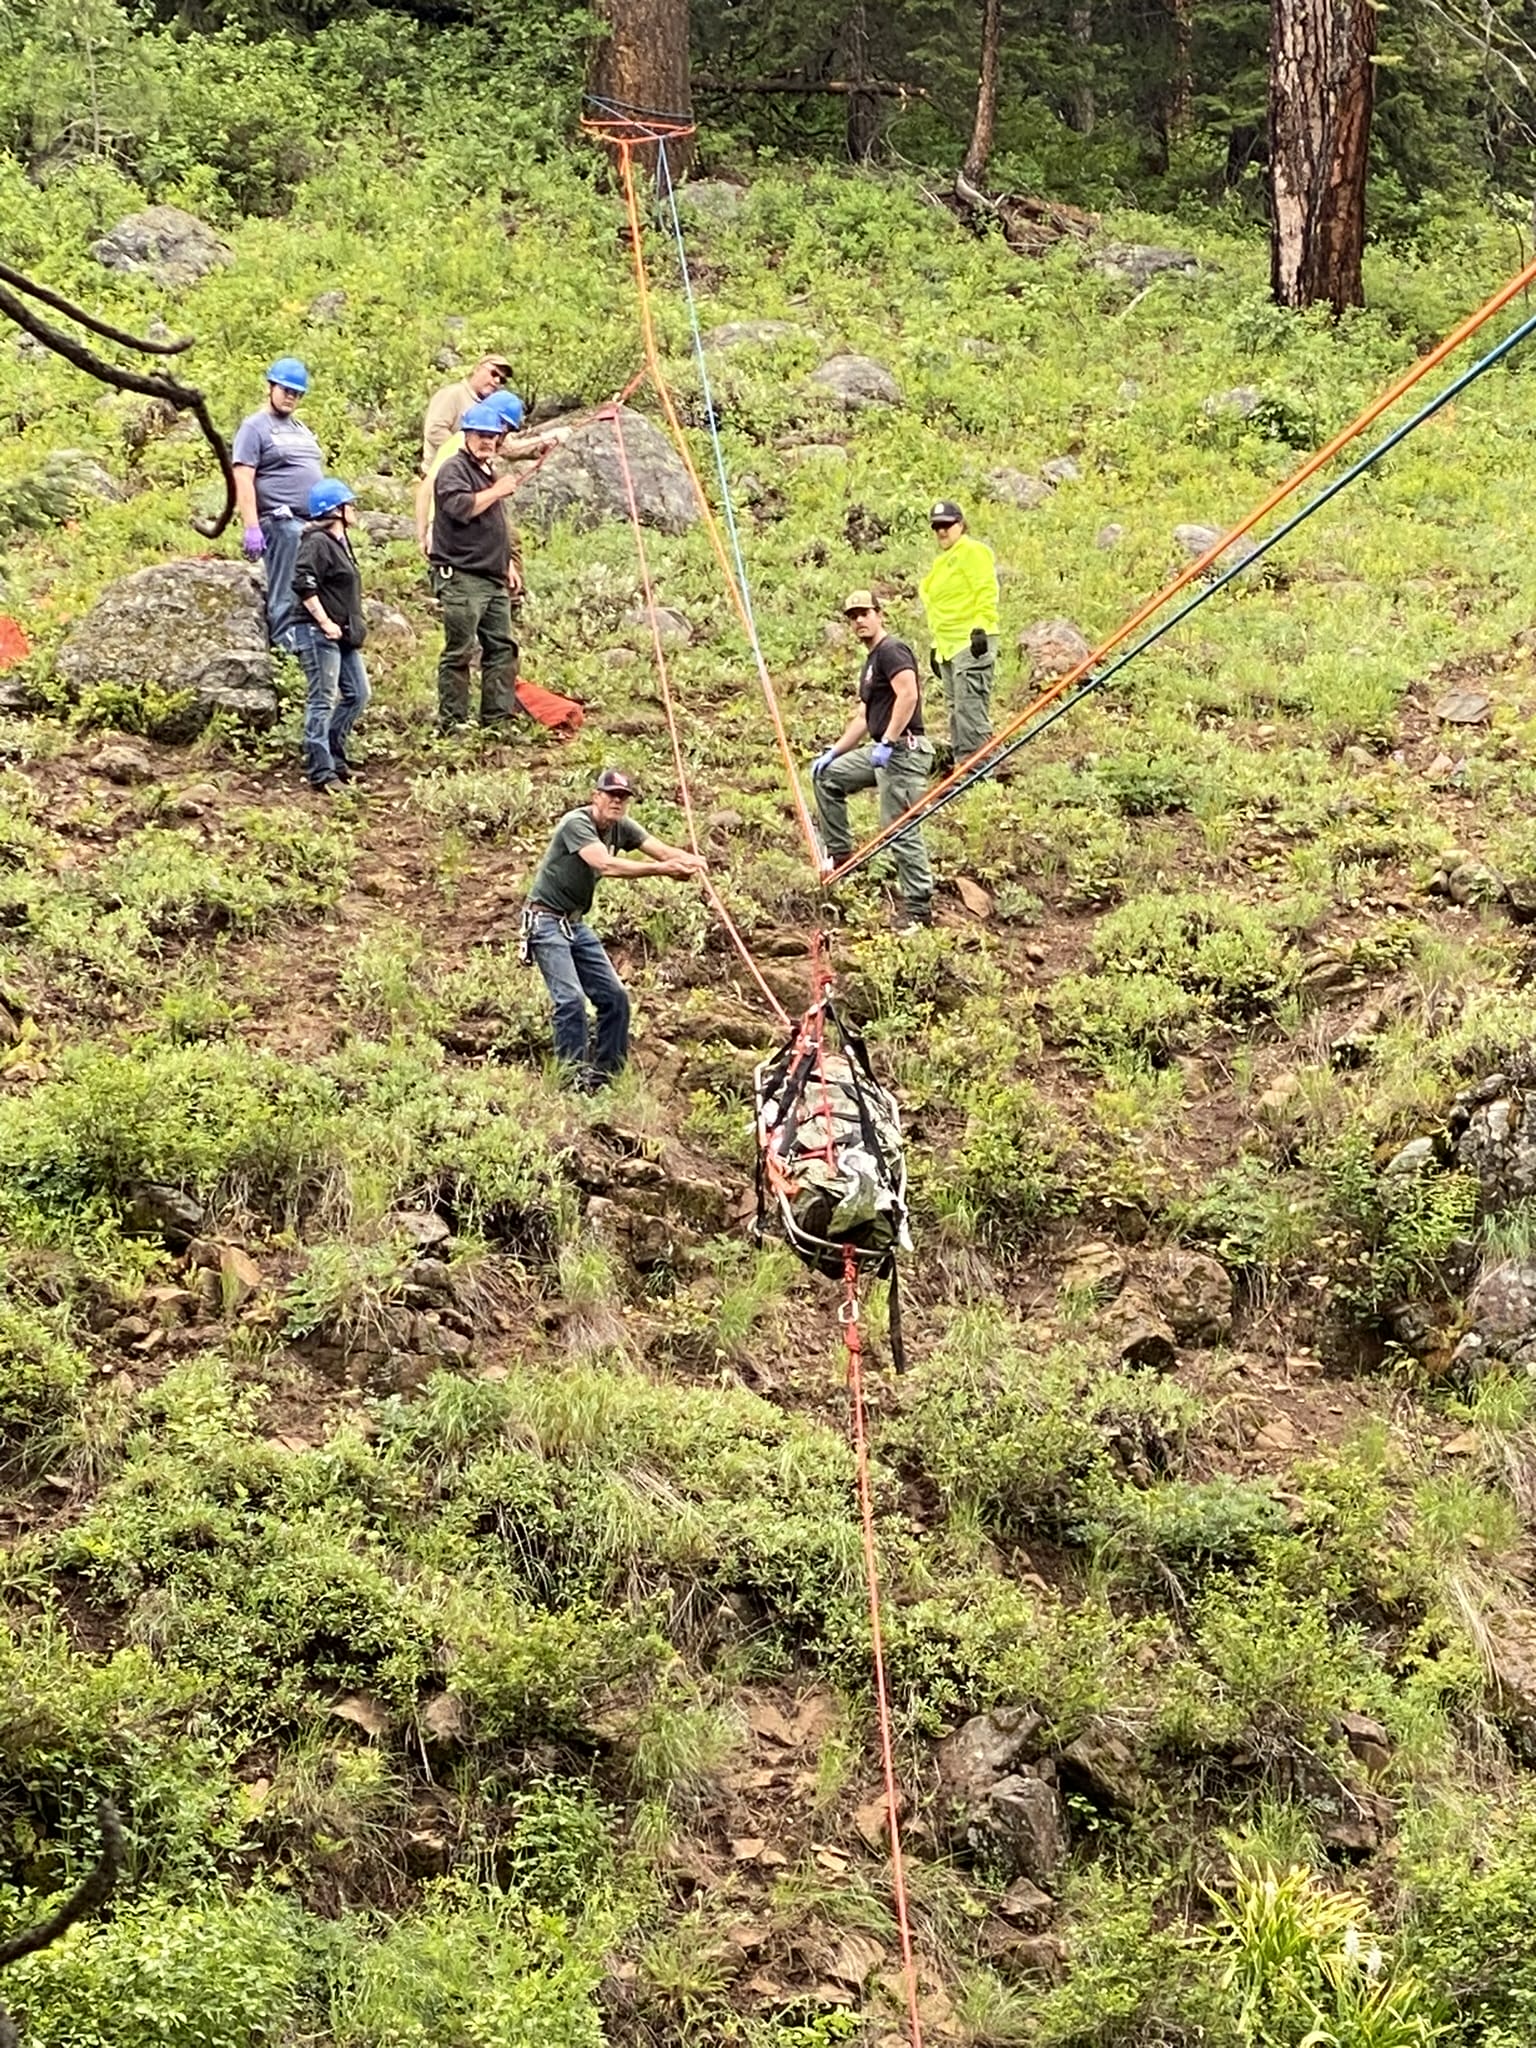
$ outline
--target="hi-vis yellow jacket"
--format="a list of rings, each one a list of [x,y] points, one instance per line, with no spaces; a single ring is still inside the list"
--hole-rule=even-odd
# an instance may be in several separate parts
[[[951,548],[941,551],[918,586],[937,656],[946,662],[966,644],[974,627],[994,635],[998,627],[998,585],[994,553],[990,547],[966,533]]]

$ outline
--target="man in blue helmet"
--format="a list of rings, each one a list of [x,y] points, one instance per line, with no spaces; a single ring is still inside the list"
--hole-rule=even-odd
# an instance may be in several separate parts
[[[360,651],[365,637],[360,573],[348,538],[354,500],[352,491],[337,479],[324,478],[309,491],[308,520],[298,546],[291,588],[299,613],[293,640],[308,683],[303,746],[305,770],[314,789],[334,796],[352,777],[345,744],[371,693]]]
[[[275,647],[292,652],[297,614],[292,592],[293,569],[311,491],[324,477],[323,455],[312,431],[294,416],[310,382],[305,364],[295,357],[283,356],[267,372],[267,405],[241,422],[232,448],[237,512],[242,523],[244,552],[252,559],[266,558],[268,640]]]
[[[438,731],[444,735],[463,726],[469,718],[470,672],[477,644],[480,652],[480,724],[488,729],[504,729],[515,713],[514,687],[518,649],[512,633],[511,598],[522,590],[520,572],[514,558],[505,503],[517,486],[514,476],[496,476],[493,459],[505,428],[501,410],[493,401],[477,403],[462,415],[463,448],[442,465],[434,481],[429,553],[434,591],[443,610],[444,642],[438,673]]]
[[[484,403],[497,411],[502,421],[502,431],[493,460],[499,475],[504,474],[504,462],[536,455],[548,444],[550,437],[539,435],[522,436],[519,432],[525,417],[524,403],[515,392],[495,392]],[[416,490],[414,511],[418,541],[425,556],[430,560],[434,485],[440,470],[465,446],[462,430],[456,426],[444,439],[428,463]],[[513,560],[521,578],[521,550],[515,526],[510,528]]]

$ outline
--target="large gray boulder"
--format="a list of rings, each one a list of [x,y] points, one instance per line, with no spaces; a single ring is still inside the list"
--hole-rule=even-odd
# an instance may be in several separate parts
[[[903,402],[901,390],[893,375],[885,366],[870,358],[854,354],[840,354],[830,358],[811,374],[809,382],[820,391],[827,393],[847,411],[861,410],[873,405],[900,407]]]
[[[58,650],[57,672],[75,692],[104,682],[157,690],[180,700],[152,735],[174,745],[195,738],[217,711],[261,730],[275,724],[278,709],[260,585],[254,572],[241,562],[185,559],[151,565],[108,587]]]
[[[629,510],[614,421],[602,419],[574,423],[568,439],[558,447],[513,501],[517,515],[547,530],[558,518],[567,517],[578,527],[591,527],[610,519],[628,519]],[[699,513],[687,471],[665,435],[648,420],[626,407],[618,413],[640,521],[664,532],[681,535],[696,523]]]
[[[190,285],[231,260],[231,251],[214,230],[195,216],[173,206],[156,205],[122,219],[91,247],[91,255],[106,268],[120,273],[145,274],[156,284],[168,288]]]

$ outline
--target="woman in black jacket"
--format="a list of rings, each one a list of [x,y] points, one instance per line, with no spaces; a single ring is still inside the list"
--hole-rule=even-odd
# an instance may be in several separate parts
[[[308,681],[304,734],[304,765],[311,784],[317,790],[334,795],[351,777],[345,744],[371,693],[360,651],[365,638],[360,574],[348,537],[354,496],[345,483],[327,477],[311,489],[308,506],[310,518],[299,545],[291,588],[301,612],[295,631],[296,650]]]

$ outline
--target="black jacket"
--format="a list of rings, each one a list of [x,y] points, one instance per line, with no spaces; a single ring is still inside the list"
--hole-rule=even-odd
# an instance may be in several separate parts
[[[329,617],[342,629],[341,645],[347,649],[361,649],[366,637],[360,572],[345,535],[330,533],[321,523],[309,523],[300,541],[291,586],[305,622],[315,623],[303,603],[306,598],[317,597]]]
[[[439,565],[501,581],[507,578],[511,549],[504,501],[496,501],[475,517],[469,512],[472,499],[495,481],[494,474],[463,449],[444,463],[435,480],[430,560]]]

